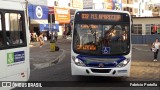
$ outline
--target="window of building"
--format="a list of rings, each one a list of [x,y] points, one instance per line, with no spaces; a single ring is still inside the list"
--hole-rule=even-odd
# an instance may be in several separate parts
[[[136,7],[134,10],[134,13],[138,14],[136,13],[138,13],[138,9]]]
[[[138,0],[134,0],[134,2],[138,2]]]
[[[129,8],[129,12],[132,12],[132,8]]]
[[[160,24],[147,24],[145,25],[146,33],[146,34],[150,34],[148,35],[153,34],[160,34]]]
[[[128,0],[122,0],[123,5],[124,4],[128,4],[127,3]]]
[[[142,33],[142,24],[134,24],[133,27],[134,27],[132,31],[132,34],[135,35],[141,35]]]
[[[151,24],[151,34],[155,34],[159,33],[160,35],[160,24]]]
[[[127,11],[127,8],[123,8],[123,11]]]
[[[133,0],[127,0],[128,5],[129,4],[133,4]]]
[[[151,25],[150,24],[146,24],[145,27],[146,31],[145,32],[146,35],[150,35],[151,33]]]
[[[22,31],[24,31],[22,27],[23,27],[22,20],[23,22],[22,18],[22,15],[18,13],[5,13],[5,20],[6,32],[6,36],[7,44],[8,46],[13,45],[18,45],[23,44],[24,40],[24,34],[26,34]]]

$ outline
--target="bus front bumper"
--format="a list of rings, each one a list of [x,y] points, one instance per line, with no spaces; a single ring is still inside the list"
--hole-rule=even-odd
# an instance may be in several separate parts
[[[118,68],[102,68],[88,67],[78,66],[73,63],[71,63],[72,75],[76,75],[89,76],[106,76],[119,77],[123,76],[127,77],[130,76],[130,63],[124,67]]]

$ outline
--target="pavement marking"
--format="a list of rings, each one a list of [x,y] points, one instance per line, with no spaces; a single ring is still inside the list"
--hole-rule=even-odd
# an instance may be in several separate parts
[[[146,52],[150,51],[151,53],[151,50],[146,50],[134,47],[133,48],[140,51],[148,51]]]
[[[40,69],[52,66],[52,65],[56,65],[55,64],[54,62],[58,62],[56,64],[63,60],[63,59],[65,56],[65,50],[63,49],[59,49],[62,50],[62,54],[55,59],[50,61],[50,62],[43,63],[37,64],[33,64],[35,68],[32,70],[30,71],[33,71],[37,69]]]

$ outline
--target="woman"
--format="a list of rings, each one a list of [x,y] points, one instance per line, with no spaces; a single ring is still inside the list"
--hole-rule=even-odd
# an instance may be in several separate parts
[[[43,46],[44,42],[43,33],[40,33],[39,37],[40,47],[41,48]]]
[[[157,58],[160,46],[160,43],[157,37],[156,39],[152,46],[155,47],[156,51],[155,49],[154,56],[154,60],[152,61],[157,61]]]

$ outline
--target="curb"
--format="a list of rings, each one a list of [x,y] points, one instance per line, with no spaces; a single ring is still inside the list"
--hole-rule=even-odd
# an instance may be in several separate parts
[[[41,69],[44,68],[49,67],[58,63],[63,60],[63,59],[65,56],[65,50],[63,49],[59,49],[62,50],[62,54],[60,55],[55,59],[45,63],[35,64],[33,64],[34,68],[35,69],[30,70],[33,71],[37,69]]]

